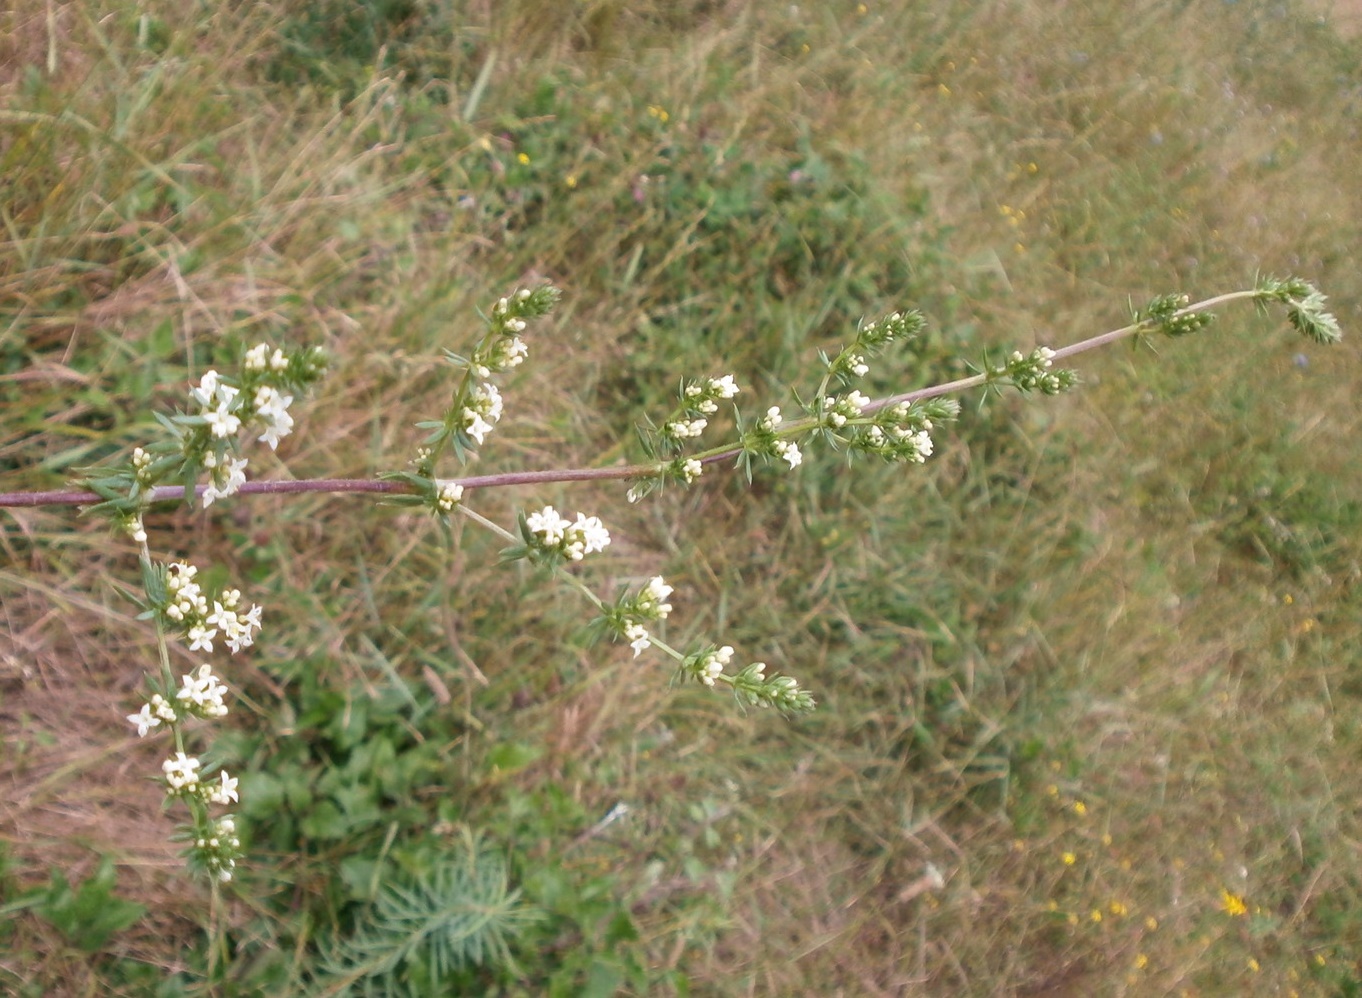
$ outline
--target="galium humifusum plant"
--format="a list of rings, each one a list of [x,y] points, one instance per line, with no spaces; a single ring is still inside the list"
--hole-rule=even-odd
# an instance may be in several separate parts
[[[326,373],[322,352],[257,344],[242,353],[235,371],[209,370],[190,391],[187,411],[157,416],[165,436],[136,449],[123,466],[90,473],[83,491],[0,494],[0,506],[88,504],[138,544],[142,569],[141,617],[154,621],[161,663],[149,679],[150,695],[128,720],[142,736],[167,728],[175,743],[160,776],[168,798],[187,805],[191,821],[181,831],[190,865],[221,881],[229,880],[241,850],[233,816],[211,811],[237,802],[237,780],[222,770],[207,774],[189,742],[206,734],[187,721],[215,722],[227,713],[229,689],[207,661],[175,684],[167,650],[172,639],[209,656],[219,642],[234,654],[252,645],[264,612],[233,588],[205,594],[197,581],[198,569],[186,561],[156,562],[148,548],[142,514],[155,503],[177,501],[209,507],[232,496],[267,493],[352,492],[380,494],[393,504],[426,508],[452,540],[451,518],[462,516],[508,541],[502,559],[527,561],[578,591],[597,613],[589,627],[594,636],[629,644],[635,658],[653,649],[672,661],[677,679],[731,692],[739,704],[797,715],[815,709],[814,697],[793,677],[773,672],[761,660],[735,666],[735,648],[712,641],[677,650],[657,634],[672,609],[673,588],[658,574],[637,588],[603,598],[578,576],[577,566],[611,543],[610,530],[597,515],[577,512],[573,518],[550,505],[520,512],[513,531],[484,517],[468,504],[469,493],[497,486],[591,480],[623,480],[628,502],[641,502],[657,489],[692,486],[710,466],[732,463],[750,479],[760,466],[795,472],[809,447],[820,446],[890,462],[922,464],[934,453],[933,432],[960,413],[954,395],[976,388],[1056,395],[1077,386],[1077,374],[1055,363],[1128,337],[1191,335],[1214,320],[1213,308],[1239,300],[1282,309],[1293,328],[1318,343],[1334,343],[1342,334],[1321,293],[1304,280],[1266,278],[1250,288],[1191,303],[1186,295],[1162,295],[1134,312],[1127,326],[1066,346],[1013,351],[1000,361],[984,359],[971,377],[875,400],[859,389],[873,359],[922,332],[926,320],[914,310],[862,323],[837,355],[820,354],[818,383],[807,397],[745,405],[735,400],[744,392],[731,373],[683,379],[675,409],[658,423],[645,418],[637,431],[645,461],[625,467],[563,469],[483,475],[437,475],[449,460],[461,465],[486,445],[505,412],[505,399],[496,379],[527,359],[530,324],[552,311],[560,292],[550,285],[522,289],[497,301],[483,317],[484,332],[467,356],[445,351],[456,374],[449,404],[440,417],[415,424],[428,432],[407,469],[370,480],[336,479],[270,482],[247,481],[249,437],[272,448],[294,428],[289,406]],[[723,404],[732,407],[737,437],[705,448],[700,441]]]

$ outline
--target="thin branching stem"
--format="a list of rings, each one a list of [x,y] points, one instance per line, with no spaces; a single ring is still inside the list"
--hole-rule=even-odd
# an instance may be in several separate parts
[[[451,479],[466,490],[580,481],[633,480],[656,473],[654,465],[632,465],[603,468],[584,468],[511,472]],[[414,495],[418,490],[402,481],[359,479],[310,479],[290,481],[260,481],[243,483],[235,495],[322,493]],[[93,492],[81,490],[59,490],[55,491],[0,493],[0,508],[95,504],[104,498]],[[862,411],[868,414],[893,405],[961,393],[987,383],[988,374],[977,375],[872,401]],[[1152,328],[1148,321],[1139,321],[1055,350],[1053,360],[1060,360],[1104,346]],[[1260,297],[1255,289],[1227,293],[1191,304],[1175,312],[1176,316],[1192,315],[1232,301]],[[187,495],[182,486],[159,486],[144,493],[148,503],[182,501]],[[694,456],[705,465],[734,459],[743,450],[739,446],[714,448]],[[810,428],[816,422],[808,418],[782,425],[780,436],[794,435]],[[193,496],[200,497],[208,486],[198,485]]]

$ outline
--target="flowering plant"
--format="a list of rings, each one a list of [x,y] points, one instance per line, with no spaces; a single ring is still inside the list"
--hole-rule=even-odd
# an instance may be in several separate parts
[[[933,433],[961,412],[954,395],[976,387],[1055,395],[1077,386],[1077,373],[1054,363],[1130,336],[1184,336],[1209,324],[1213,307],[1237,300],[1284,307],[1291,326],[1318,343],[1334,343],[1341,333],[1319,290],[1299,279],[1266,278],[1255,287],[1194,303],[1180,294],[1157,297],[1124,327],[1065,347],[1012,351],[1002,363],[984,362],[971,377],[874,400],[860,388],[874,358],[921,333],[926,320],[913,310],[862,323],[836,356],[821,355],[818,384],[790,415],[778,404],[758,404],[758,415],[745,414],[733,400],[744,392],[732,373],[682,380],[675,409],[657,424],[646,418],[637,429],[645,460],[634,465],[440,478],[436,469],[449,457],[463,465],[486,444],[506,412],[506,399],[494,379],[527,360],[529,325],[551,312],[561,293],[549,284],[523,289],[498,300],[484,317],[485,331],[468,355],[445,352],[457,373],[450,402],[440,417],[415,424],[428,432],[407,469],[372,480],[247,481],[246,438],[274,447],[295,427],[289,407],[323,377],[327,364],[320,350],[257,344],[242,352],[236,372],[206,371],[189,391],[187,411],[156,416],[165,436],[134,449],[124,466],[89,471],[82,491],[0,495],[0,506],[85,503],[138,545],[141,574],[140,616],[155,625],[160,659],[145,702],[126,718],[141,737],[169,729],[175,746],[160,768],[166,799],[186,805],[190,820],[180,831],[190,865],[220,882],[229,881],[243,852],[234,815],[212,811],[238,803],[238,780],[222,769],[210,770],[190,747],[203,728],[227,715],[230,688],[207,661],[174,682],[167,642],[182,641],[189,651],[212,655],[219,641],[234,655],[253,645],[265,611],[232,586],[205,592],[193,563],[153,561],[142,516],[153,503],[179,501],[207,508],[229,497],[270,492],[363,492],[383,495],[393,504],[424,509],[447,530],[457,514],[506,540],[503,560],[527,562],[581,594],[595,611],[591,633],[629,646],[635,658],[652,648],[674,661],[676,680],[729,691],[740,707],[772,708],[791,717],[815,710],[815,698],[794,677],[770,670],[763,660],[736,666],[734,646],[702,641],[688,651],[675,648],[660,634],[672,612],[675,589],[659,574],[606,600],[579,577],[576,569],[612,542],[602,518],[578,511],[572,519],[551,505],[519,513],[514,533],[468,506],[469,491],[508,485],[590,480],[624,480],[627,502],[636,503],[665,486],[692,487],[707,467],[730,461],[750,479],[764,466],[794,472],[812,445],[912,465],[921,465],[934,454]],[[736,439],[706,448],[699,442],[724,403],[732,405]]]

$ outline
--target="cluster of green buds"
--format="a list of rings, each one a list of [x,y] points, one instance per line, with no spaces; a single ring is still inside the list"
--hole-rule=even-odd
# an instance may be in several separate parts
[[[683,658],[676,673],[680,681],[692,680],[712,688],[722,683],[730,687],[740,704],[775,709],[787,714],[799,714],[811,712],[817,703],[809,692],[801,688],[794,678],[777,674],[766,676],[766,663],[754,662],[733,674],[726,671],[734,656],[734,649],[727,645],[718,647],[710,645]]]
[[[1036,391],[1048,396],[1057,395],[1078,385],[1077,372],[1067,369],[1052,370],[1055,351],[1044,346],[1035,348],[1029,355],[1014,350],[1004,364],[986,368],[987,381],[990,385],[1007,384],[1024,393]]]
[[[1135,311],[1132,317],[1134,322],[1153,328],[1171,337],[1178,337],[1194,333],[1211,324],[1215,317],[1212,313],[1185,311],[1190,302],[1189,295],[1172,293],[1155,297],[1144,309]]]
[[[1297,331],[1321,344],[1333,344],[1341,339],[1342,333],[1335,316],[1326,309],[1327,297],[1307,281],[1297,278],[1282,279],[1266,277],[1260,279],[1254,293],[1254,299],[1261,307],[1274,302],[1286,306],[1288,320]]]
[[[916,309],[903,312],[895,312],[878,320],[863,323],[857,328],[855,339],[830,360],[824,353],[822,359],[830,376],[848,382],[853,379],[863,377],[870,372],[867,358],[880,352],[891,343],[905,341],[921,333],[926,324],[925,318]]]
[[[937,424],[957,419],[960,409],[959,403],[950,398],[938,398],[911,403],[902,402],[879,409],[870,425],[856,426],[848,444],[852,449],[871,454],[891,462],[902,461],[921,464],[933,453],[933,442],[930,434]]]

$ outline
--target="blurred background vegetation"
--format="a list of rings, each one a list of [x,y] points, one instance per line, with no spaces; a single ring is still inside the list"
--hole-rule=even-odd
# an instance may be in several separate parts
[[[430,520],[350,497],[264,497],[147,517],[153,552],[191,559],[265,606],[266,631],[226,675],[241,697],[212,757],[237,772],[250,859],[217,908],[183,873],[153,774],[166,746],[128,729],[156,641],[119,592],[137,578],[134,547],[68,508],[0,511],[0,989],[13,994],[340,994],[1352,995],[1362,990],[1361,686],[1357,339],[1325,352],[1245,309],[1191,339],[1084,356],[1080,390],[1058,400],[972,399],[925,468],[882,467],[813,451],[796,474],[712,474],[632,507],[616,485],[478,493],[474,508],[509,525],[517,509],[546,502],[603,516],[617,542],[585,572],[601,592],[660,573],[677,586],[671,642],[724,641],[809,685],[821,709],[792,722],[671,681],[661,657],[585,641],[580,600],[495,561],[500,542],[469,528],[451,553]],[[789,4],[786,0],[279,0],[275,2],[33,0],[0,17],[0,490],[59,488],[81,467],[126,456],[204,368],[259,338],[325,346],[334,372],[276,455],[251,453],[253,477],[367,476],[404,466],[450,389],[439,351],[473,341],[479,308],[520,284],[551,278],[566,294],[506,389],[507,415],[474,467],[480,472],[633,461],[633,424],[669,411],[679,377],[736,374],[749,412],[812,390],[817,352],[843,343],[859,318],[918,306],[931,332],[872,370],[879,395],[960,375],[986,351],[1063,344],[1125,323],[1132,305],[1173,290],[1200,297],[1295,273],[1329,292],[1346,334],[1358,326],[1360,49],[1344,11],[1275,0],[1123,0]],[[404,917],[444,928],[443,944],[412,943]]]

